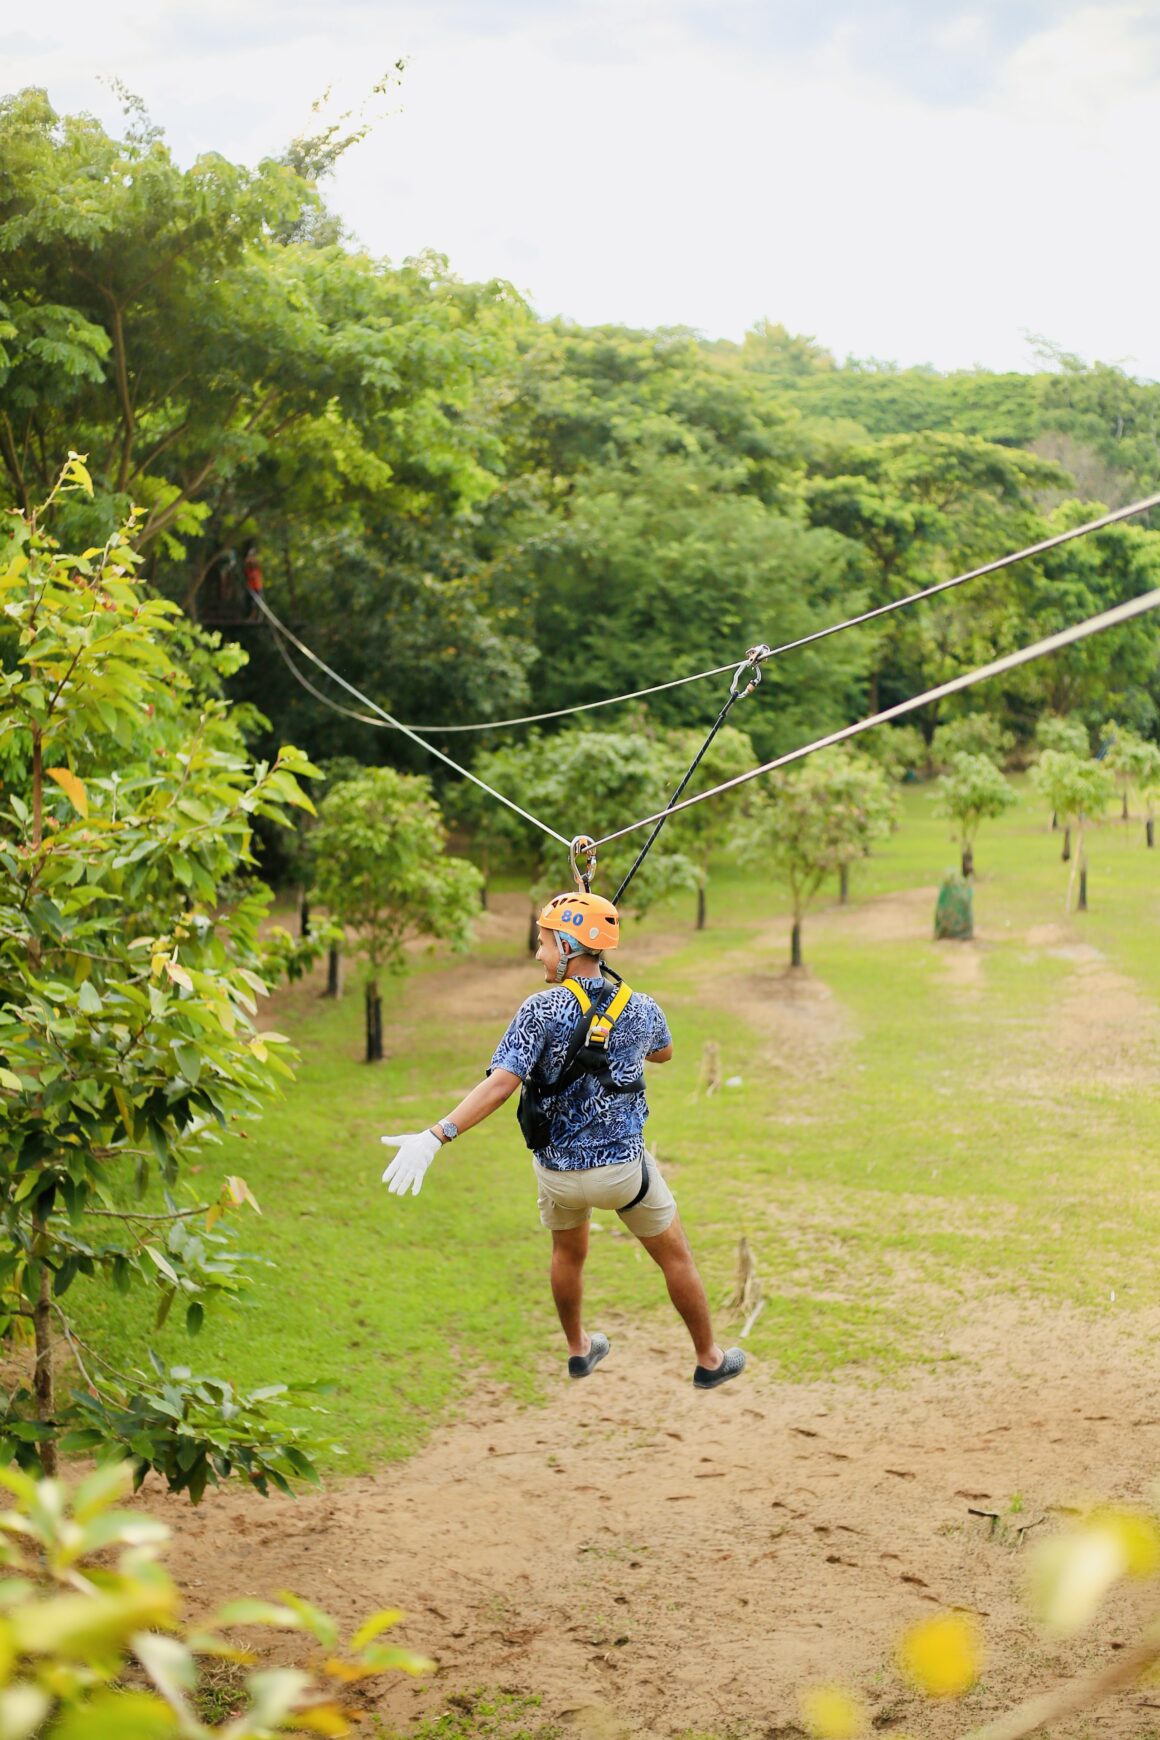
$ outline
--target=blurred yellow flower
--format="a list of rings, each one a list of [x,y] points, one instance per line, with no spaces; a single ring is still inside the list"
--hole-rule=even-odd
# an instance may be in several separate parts
[[[1107,1508],[1093,1512],[1078,1528],[1040,1544],[1032,1565],[1032,1595],[1041,1620],[1053,1631],[1066,1636],[1091,1622],[1110,1589],[1121,1577],[1149,1578],[1160,1569],[1160,1533],[1154,1520],[1144,1513]]]
[[[863,1731],[866,1725],[865,1713],[860,1703],[839,1687],[815,1687],[804,1693],[800,1699],[803,1716],[809,1733],[816,1740],[855,1740]]]
[[[933,1697],[956,1697],[968,1691],[979,1675],[981,1664],[981,1642],[977,1625],[968,1615],[950,1613],[916,1624],[905,1633],[899,1645],[898,1658],[901,1669],[920,1690]]]
[[[1135,1578],[1145,1579],[1155,1575],[1160,1568],[1160,1529],[1152,1516],[1140,1511],[1107,1508],[1093,1512],[1088,1521],[1089,1526],[1109,1529],[1119,1540],[1124,1553],[1126,1574]]]

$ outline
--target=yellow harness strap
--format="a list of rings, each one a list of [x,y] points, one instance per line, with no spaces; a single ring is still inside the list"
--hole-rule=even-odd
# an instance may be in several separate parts
[[[602,1016],[598,1016],[592,1023],[589,1034],[589,1044],[606,1046],[613,1026],[625,1008],[632,994],[632,988],[622,981],[612,1001]]]
[[[564,988],[572,992],[578,1002],[582,1014],[586,1015],[592,1006],[590,998],[574,978],[567,978],[562,982]]]

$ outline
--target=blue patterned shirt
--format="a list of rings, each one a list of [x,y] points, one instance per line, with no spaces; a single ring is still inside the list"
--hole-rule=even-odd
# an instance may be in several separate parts
[[[638,1160],[643,1151],[643,1126],[649,1115],[644,1092],[621,1094],[607,1092],[593,1076],[583,1075],[550,1104],[551,1136],[548,1148],[535,1152],[538,1163],[552,1170],[580,1170]],[[526,1081],[534,1069],[549,1084],[559,1075],[570,1038],[584,1017],[573,993],[559,985],[532,995],[521,1005],[495,1051],[488,1070],[505,1069]],[[672,1043],[663,1011],[652,998],[635,990],[611,1031],[606,1055],[612,1080],[628,1083],[641,1075],[645,1056]],[[613,982],[597,977],[583,980],[584,987],[598,1008],[604,1006],[614,992]]]

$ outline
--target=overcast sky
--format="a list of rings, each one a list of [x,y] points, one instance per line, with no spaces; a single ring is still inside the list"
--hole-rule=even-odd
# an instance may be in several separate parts
[[[330,85],[339,103],[359,103],[379,75],[401,57],[408,63],[371,136],[342,164],[329,198],[367,249],[394,259],[432,247],[464,278],[507,277],[546,315],[647,326],[679,324],[735,339],[763,316],[816,337],[837,353],[946,367],[1034,367],[1028,333],[1160,379],[1160,237],[1155,218],[1160,136],[1160,0],[1084,5],[1065,0],[433,0],[107,0],[56,0],[51,8],[0,0],[2,89],[42,84],[59,110],[87,109],[116,127],[120,114],[101,77],[118,76],[143,97],[182,162],[207,149],[252,163],[309,126],[311,101]]]

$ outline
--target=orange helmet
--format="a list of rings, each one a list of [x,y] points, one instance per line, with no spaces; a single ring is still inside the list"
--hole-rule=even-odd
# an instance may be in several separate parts
[[[552,898],[540,913],[538,922],[541,929],[557,933],[574,945],[565,952],[570,954],[580,950],[592,953],[600,953],[618,946],[620,932],[618,911],[612,903],[603,897],[586,892],[560,894]]]

